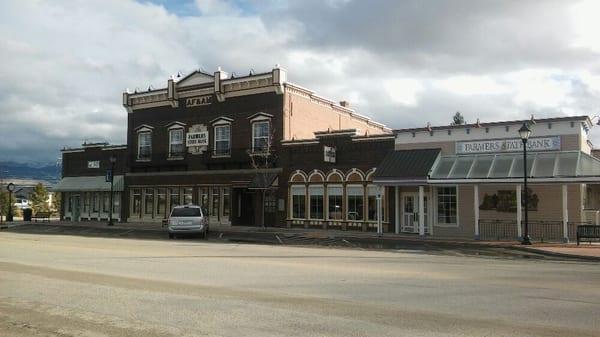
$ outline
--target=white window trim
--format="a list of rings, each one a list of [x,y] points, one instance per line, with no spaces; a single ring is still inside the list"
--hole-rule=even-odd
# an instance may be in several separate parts
[[[433,191],[433,201],[435,206],[433,209],[434,213],[434,217],[433,222],[436,227],[455,228],[460,227],[460,219],[459,186],[457,185],[436,185]],[[438,188],[449,187],[456,187],[456,224],[438,223]]]
[[[171,151],[171,146],[173,145],[172,141],[171,132],[181,130],[182,132],[182,141],[181,145],[185,148],[185,131],[183,127],[179,125],[174,125],[168,128],[169,132],[168,131],[169,143],[169,149],[168,158],[172,160],[175,159],[183,159],[183,154],[181,154],[176,156],[175,157]]]
[[[344,185],[341,183],[333,183],[331,184],[327,184],[325,187],[325,210],[324,208],[325,217],[326,221],[337,221],[339,222],[344,221],[345,218],[344,209],[342,209],[342,218],[340,219],[332,219],[330,218],[329,209],[329,196],[330,198],[329,189],[331,187],[338,187],[341,189],[341,193],[339,196],[341,197],[342,201],[342,206],[343,208],[344,200]]]
[[[139,161],[151,161],[151,158],[141,158],[140,156],[141,152],[140,153],[141,145],[141,140],[140,142],[141,135],[145,134],[149,134],[150,136],[150,153],[151,153],[150,157],[152,156],[152,130],[147,128],[142,128],[137,131],[137,153],[136,160]]]
[[[313,184],[309,185],[308,184],[306,201],[308,201],[308,207],[307,219],[312,220],[319,220],[324,221],[326,218],[325,206],[326,186],[322,183],[320,184]],[[311,193],[310,194],[311,187],[318,187],[322,188],[323,192],[321,195],[323,199],[321,206],[322,206],[322,217],[320,218],[312,218],[311,213],[312,212],[311,205],[310,201]]]
[[[289,218],[293,220],[305,220],[308,218],[295,218],[294,215],[294,207],[293,200],[294,192],[293,194],[294,187],[302,187],[304,190],[305,210],[305,217],[307,214],[306,210],[307,202],[307,189],[306,185],[302,184],[291,184],[289,190],[290,209]]]
[[[360,183],[346,183],[344,192],[345,198],[345,204],[346,208],[345,210],[344,219],[348,222],[358,223],[361,222],[366,222],[365,217],[365,212],[366,208],[365,197],[366,190],[364,185]],[[362,187],[363,191],[362,195],[363,201],[363,215],[362,219],[358,220],[350,220],[348,216],[349,212],[349,198],[350,194],[348,192],[348,188],[351,187]]]
[[[228,122],[226,123],[222,123],[214,124],[213,131],[213,153],[212,157],[215,158],[224,158],[231,157],[231,124],[232,123]],[[229,153],[227,154],[218,154],[216,153],[217,149],[217,128],[221,128],[222,127],[229,127],[229,137],[228,141],[229,145]]]
[[[270,118],[266,118],[264,119],[263,119],[252,121],[251,125],[252,129],[252,138],[251,140],[252,152],[255,153],[255,143],[254,141],[256,137],[255,134],[255,125],[258,124],[268,123],[269,128],[268,130],[267,139],[267,143],[271,142],[270,141],[269,136],[270,138],[271,128],[271,122]],[[263,152],[261,151],[260,153],[265,153],[269,151],[265,151]],[[272,144],[271,143],[268,147],[272,146]]]

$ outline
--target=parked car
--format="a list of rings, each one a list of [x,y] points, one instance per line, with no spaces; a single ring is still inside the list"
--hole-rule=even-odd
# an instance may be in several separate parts
[[[204,238],[206,238],[209,230],[208,217],[207,212],[197,205],[184,205],[182,206],[177,206],[173,208],[168,219],[168,226],[169,238],[171,239],[180,234],[199,234]]]
[[[17,198],[15,204],[14,202],[14,206],[18,209],[22,209],[29,208],[31,207],[30,202],[26,199],[21,198]]]

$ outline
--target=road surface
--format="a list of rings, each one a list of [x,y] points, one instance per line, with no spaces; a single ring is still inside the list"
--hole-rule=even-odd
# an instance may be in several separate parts
[[[348,336],[600,336],[600,265],[594,263],[434,255],[408,251],[369,251],[357,249],[310,248],[206,242],[195,240],[161,241],[24,234],[0,232],[0,336]]]

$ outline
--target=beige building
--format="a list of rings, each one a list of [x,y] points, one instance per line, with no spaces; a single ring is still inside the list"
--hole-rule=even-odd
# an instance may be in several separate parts
[[[394,193],[394,232],[447,237],[473,237],[486,240],[513,239],[523,237],[524,199],[527,194],[529,209],[529,234],[533,240],[568,240],[574,238],[577,223],[599,223],[600,192],[600,161],[594,157],[588,135],[593,125],[588,116],[580,116],[520,121],[498,122],[395,130],[395,151],[387,156],[378,168],[374,179],[375,183],[386,187],[387,193]],[[523,144],[517,132],[525,122],[532,130],[527,146],[527,164],[528,190],[525,195],[523,188]]]

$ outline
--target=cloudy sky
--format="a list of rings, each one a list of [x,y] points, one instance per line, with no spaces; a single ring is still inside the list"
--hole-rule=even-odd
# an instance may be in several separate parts
[[[55,162],[63,146],[78,146],[86,139],[125,143],[126,113],[121,105],[121,93],[127,88],[163,87],[169,75],[201,68],[212,73],[219,65],[226,71],[245,74],[251,69],[265,71],[280,63],[288,72],[290,80],[334,100],[348,100],[361,113],[395,128],[448,124],[455,111],[460,111],[468,122],[502,120],[563,115],[600,115],[600,1],[394,1],[325,0],[279,1],[154,0],[48,1],[0,1],[0,160]],[[600,130],[592,129],[592,140],[600,146]]]

